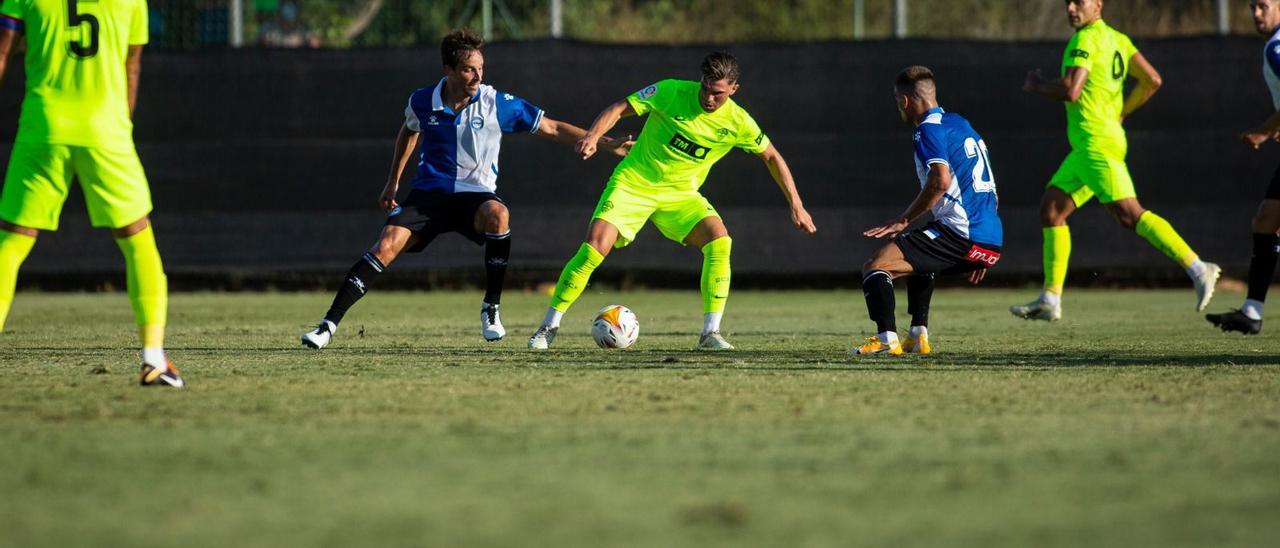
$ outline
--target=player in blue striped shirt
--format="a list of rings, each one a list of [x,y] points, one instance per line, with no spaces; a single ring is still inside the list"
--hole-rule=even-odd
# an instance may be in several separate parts
[[[445,75],[437,84],[414,91],[405,110],[406,119],[397,136],[390,175],[378,201],[389,216],[378,242],[353,265],[338,290],[331,307],[317,327],[301,336],[303,345],[317,350],[328,345],[347,310],[368,291],[375,279],[403,252],[420,252],[440,234],[456,232],[484,247],[487,286],[481,312],[482,336],[489,341],[499,341],[505,334],[498,312],[511,244],[508,209],[496,192],[502,134],[532,133],[572,146],[587,133],[582,128],[547,117],[541,109],[520,98],[482,83],[484,70],[483,40],[465,28],[445,35],[441,49]],[[421,153],[411,191],[402,203],[397,201],[401,175],[413,150],[421,142]],[[610,139],[601,144],[620,155],[625,155],[630,142]]]

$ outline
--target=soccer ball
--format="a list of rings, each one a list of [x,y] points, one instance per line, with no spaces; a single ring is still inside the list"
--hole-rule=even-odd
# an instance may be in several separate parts
[[[610,305],[601,309],[597,314],[593,322],[592,335],[596,343],[603,348],[613,348],[624,349],[633,345],[637,340],[639,333],[639,326],[638,319],[632,311],[624,306],[618,305]]]

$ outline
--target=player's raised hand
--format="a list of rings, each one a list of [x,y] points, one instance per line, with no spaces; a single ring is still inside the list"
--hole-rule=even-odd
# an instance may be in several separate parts
[[[611,152],[617,156],[624,157],[631,151],[635,143],[634,136],[632,135],[628,135],[624,138],[614,139],[614,145]]]
[[[589,135],[579,140],[575,145],[575,149],[580,155],[583,160],[589,159],[597,150],[598,139]]]
[[[398,190],[398,185],[393,182],[388,182],[384,188],[379,198],[379,207],[387,212],[394,210],[398,205],[396,198]]]
[[[804,207],[792,208],[791,213],[792,221],[795,226],[807,234],[815,234],[817,230],[815,225],[810,215]]]
[[[878,239],[895,236],[903,231],[909,226],[909,222],[900,218],[898,218],[867,229],[863,234],[867,237]]]
[[[1271,139],[1273,135],[1268,133],[1255,130],[1251,130],[1245,132],[1240,135],[1241,142],[1249,146],[1254,150],[1258,150],[1262,144]]]

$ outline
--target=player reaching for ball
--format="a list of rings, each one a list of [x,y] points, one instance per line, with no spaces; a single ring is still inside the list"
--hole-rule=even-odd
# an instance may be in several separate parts
[[[877,334],[851,352],[856,355],[881,354],[899,355],[905,352],[931,353],[927,327],[935,274],[967,274],[975,285],[983,279],[986,270],[1000,260],[1003,237],[1002,222],[997,212],[998,194],[986,145],[967,120],[938,106],[935,77],[927,67],[913,66],[902,71],[895,80],[894,93],[901,119],[916,128],[913,138],[916,171],[922,190],[902,214],[863,233],[871,238],[893,238],[863,266],[863,289],[870,318],[877,326]],[[905,345],[899,342],[896,328],[893,279],[907,277],[908,310],[913,319]],[[924,227],[907,231],[908,225],[929,210],[935,219]]]
[[[434,85],[416,90],[410,97],[405,112],[406,119],[397,137],[389,176],[378,203],[389,214],[379,240],[349,270],[325,316],[315,329],[301,335],[302,345],[319,350],[329,344],[347,310],[369,290],[378,276],[403,252],[421,252],[440,234],[456,232],[485,248],[484,260],[487,286],[481,309],[481,330],[484,340],[497,341],[506,335],[498,312],[511,244],[508,209],[496,193],[501,137],[507,133],[532,133],[566,144],[574,144],[586,134],[584,129],[546,117],[541,109],[518,97],[482,84],[484,71],[483,40],[466,28],[449,33],[442,41],[441,52],[445,76]],[[412,190],[402,203],[396,200],[404,168],[418,141],[422,141],[420,159]],[[631,142],[606,138],[601,141],[609,150],[624,156]]]
[[[719,214],[699,190],[712,166],[730,150],[738,147],[761,158],[789,204],[792,224],[809,235],[817,231],[803,205],[786,162],[751,116],[731,98],[739,88],[739,67],[736,58],[725,52],[712,52],[702,62],[702,76],[699,82],[671,79],[659,81],[607,107],[595,120],[587,135],[576,145],[585,160],[595,153],[598,140],[623,117],[649,114],[632,152],[615,168],[592,217],[586,239],[563,269],[543,321],[528,342],[531,349],[547,349],[555,339],[563,315],[580,296],[592,274],[614,247],[630,245],[646,222],[651,221],[665,237],[680,244],[697,246],[704,253],[701,287],[705,320],[697,348],[711,350],[733,349],[720,333],[720,324],[730,286],[730,253],[732,241]]]
[[[1122,122],[1145,104],[1162,84],[1161,76],[1125,35],[1107,25],[1102,18],[1103,0],[1066,0],[1068,20],[1077,30],[1065,49],[1061,78],[1046,79],[1036,70],[1027,75],[1023,90],[1066,105],[1068,139],[1072,149],[1046,188],[1040,210],[1043,238],[1044,287],[1040,296],[1030,303],[1011,306],[1011,313],[1025,319],[1054,321],[1061,318],[1061,301],[1072,242],[1066,219],[1095,195],[1121,226],[1136,233],[1185,269],[1196,290],[1195,310],[1204,310],[1212,297],[1220,269],[1216,264],[1203,262],[1167,221],[1138,202],[1126,161],[1127,139]],[[1137,84],[1126,98],[1124,84],[1129,75],[1136,78]]]
[[[122,0],[98,2],[67,0],[4,0],[0,10],[0,77],[4,76],[7,60],[22,35],[26,36],[26,94],[0,200],[0,331],[13,298],[18,270],[33,246],[40,230],[57,230],[61,210],[74,179],[81,185],[92,226],[110,229],[125,259],[128,294],[142,341],[141,385],[179,387],[186,385],[163,350],[167,310],[167,280],[149,217],[152,207],[149,184],[134,145],[132,115],[136,103],[143,47],[148,41],[148,8],[145,0]]]

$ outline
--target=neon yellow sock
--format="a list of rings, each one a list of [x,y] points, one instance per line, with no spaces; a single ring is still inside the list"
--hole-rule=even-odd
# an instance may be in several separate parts
[[[164,331],[167,315],[167,280],[152,229],[148,227],[130,237],[115,239],[125,258],[128,293],[144,348],[159,348],[163,347]]]
[[[565,312],[578,299],[585,288],[593,271],[603,262],[604,256],[584,241],[575,255],[566,265],[560,276],[551,299],[551,307],[560,312]]]
[[[1171,259],[1179,263],[1184,269],[1189,267],[1198,260],[1198,256],[1167,221],[1152,211],[1146,211],[1140,217],[1134,231]]]
[[[2,331],[14,296],[19,268],[33,247],[37,238],[4,230],[0,230],[0,331]]]
[[[1062,295],[1068,268],[1069,258],[1071,251],[1071,240],[1070,231],[1067,225],[1051,227],[1042,228],[1043,238],[1043,256],[1044,290],[1050,293]]]
[[[701,279],[701,292],[704,304],[704,313],[720,313],[724,311],[730,287],[731,275],[730,256],[732,245],[732,239],[727,236],[711,241],[701,248],[704,255]]]

